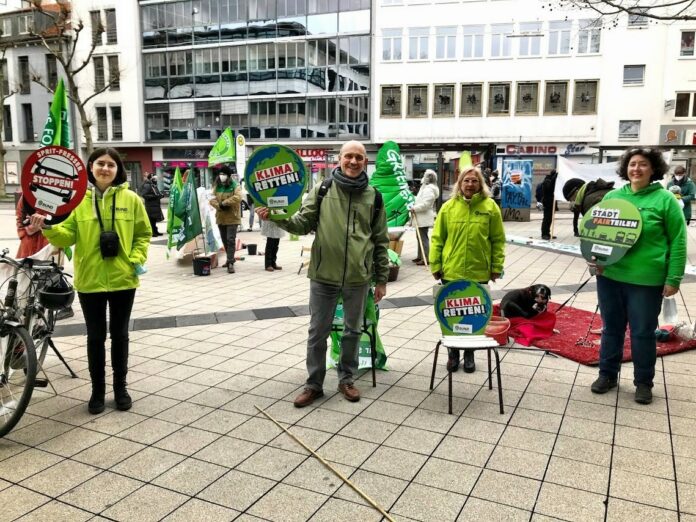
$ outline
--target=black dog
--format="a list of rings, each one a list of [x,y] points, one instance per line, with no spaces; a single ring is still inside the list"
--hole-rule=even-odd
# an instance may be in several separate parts
[[[546,285],[538,284],[529,287],[508,292],[502,299],[500,307],[502,315],[507,318],[518,317],[531,318],[546,310],[549,301],[551,296],[551,291]]]

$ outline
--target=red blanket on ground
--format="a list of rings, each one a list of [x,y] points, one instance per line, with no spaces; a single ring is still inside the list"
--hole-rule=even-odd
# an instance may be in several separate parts
[[[553,330],[556,322],[556,315],[548,310],[530,319],[526,319],[521,317],[509,318],[510,322],[510,328],[508,332],[509,337],[514,338],[516,343],[526,346],[530,346],[541,340],[550,338],[553,334]],[[500,310],[499,305],[494,305],[493,315],[500,315]]]

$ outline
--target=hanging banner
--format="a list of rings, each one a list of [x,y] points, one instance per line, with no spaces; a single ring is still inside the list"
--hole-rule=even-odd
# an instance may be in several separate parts
[[[48,221],[52,224],[63,222],[82,200],[85,194],[88,180],[86,168],[80,157],[71,150],[61,146],[47,146],[32,153],[23,165],[21,181],[24,204],[28,214],[37,213],[51,217]]]
[[[307,180],[305,164],[293,149],[279,144],[273,144],[260,147],[255,150],[249,158],[245,170],[244,179],[247,191],[257,205],[269,208],[271,220],[287,219],[300,209]]]
[[[620,199],[610,199],[601,202],[591,208],[583,218],[580,226],[581,248],[581,253],[586,260],[590,261],[592,257],[596,258],[597,265],[604,266],[613,264],[620,260],[637,241],[642,231],[642,222],[639,210],[630,202]]]
[[[485,287],[476,282],[464,280],[450,282],[440,288],[435,299],[434,306],[435,314],[440,326],[443,335],[483,335],[492,313],[492,301],[489,293]]]

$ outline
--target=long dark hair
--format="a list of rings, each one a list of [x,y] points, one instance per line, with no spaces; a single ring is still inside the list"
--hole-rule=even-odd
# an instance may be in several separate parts
[[[104,155],[108,155],[117,165],[117,173],[112,185],[119,185],[127,181],[127,178],[124,165],[120,155],[116,149],[108,147],[104,147],[94,150],[87,160],[88,181],[94,185],[97,184],[92,171],[92,165],[95,160]]]
[[[650,162],[653,172],[649,182],[661,180],[668,171],[669,167],[665,161],[660,150],[651,148],[633,148],[624,152],[619,161],[619,165],[617,172],[620,178],[628,181],[628,176],[627,169],[632,157],[636,155],[640,155],[644,157]]]

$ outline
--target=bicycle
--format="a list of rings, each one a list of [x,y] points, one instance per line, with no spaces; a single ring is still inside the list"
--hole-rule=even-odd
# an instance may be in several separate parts
[[[43,365],[49,345],[69,371],[73,378],[77,377],[57,350],[51,338],[55,325],[57,311],[71,305],[75,291],[65,281],[62,269],[52,261],[41,261],[28,258],[16,260],[8,256],[9,249],[4,249],[0,255],[0,264],[12,266],[13,274],[7,281],[7,292],[0,305],[0,437],[5,435],[16,426],[29,404],[35,387],[46,387],[50,382],[45,373],[46,379],[37,379],[39,369],[43,370]],[[27,285],[25,291],[20,288],[20,277]]]

